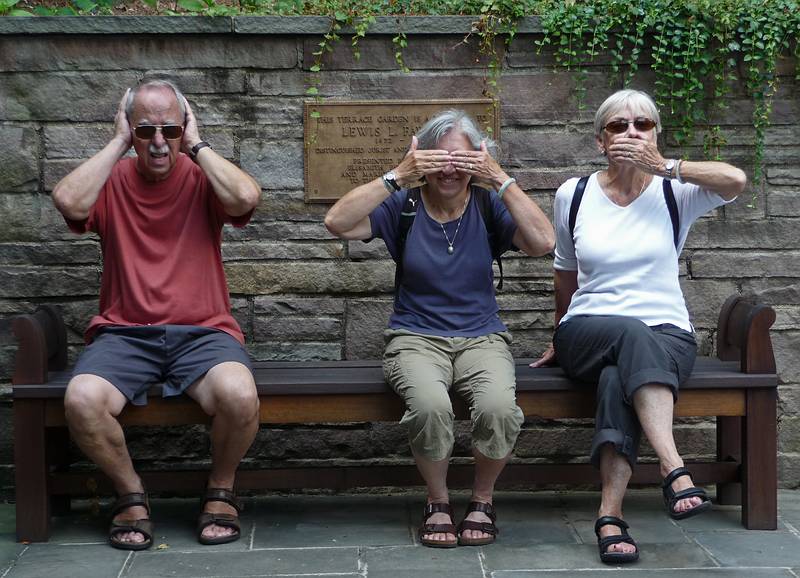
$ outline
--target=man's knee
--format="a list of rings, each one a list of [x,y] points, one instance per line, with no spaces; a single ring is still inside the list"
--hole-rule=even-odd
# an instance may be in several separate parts
[[[115,416],[119,414],[127,401],[122,393],[108,381],[98,376],[90,374],[81,374],[72,378],[68,385],[64,398],[65,416],[70,425],[99,420],[103,415],[110,414]]]
[[[246,420],[251,419],[259,413],[259,398],[253,376],[249,369],[242,364],[231,362],[218,365],[206,374],[209,379],[209,384],[213,391],[213,396],[215,401],[216,411],[229,415],[238,416]]]

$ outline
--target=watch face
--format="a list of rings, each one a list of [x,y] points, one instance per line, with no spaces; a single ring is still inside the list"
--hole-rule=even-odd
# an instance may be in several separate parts
[[[665,163],[665,167],[668,171],[672,170],[675,164],[675,160],[671,159]]]
[[[387,173],[384,176],[385,179],[391,181],[395,180],[395,174],[391,171]]]

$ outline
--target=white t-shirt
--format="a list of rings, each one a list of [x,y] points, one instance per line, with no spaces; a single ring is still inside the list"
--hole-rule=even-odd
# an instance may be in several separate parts
[[[598,183],[598,172],[589,177],[574,227],[574,244],[569,228],[570,205],[579,179],[574,177],[561,185],[556,194],[554,208],[556,239],[554,267],[558,270],[577,271],[578,290],[573,296],[563,322],[576,315],[617,315],[637,318],[649,326],[669,323],[689,331],[693,330],[679,283],[678,258],[694,220],[707,212],[727,202],[717,194],[688,183],[671,182],[678,209],[680,226],[678,250],[674,247],[672,223],[663,193],[663,178],[656,176],[638,198],[626,207],[617,206],[605,194]]]

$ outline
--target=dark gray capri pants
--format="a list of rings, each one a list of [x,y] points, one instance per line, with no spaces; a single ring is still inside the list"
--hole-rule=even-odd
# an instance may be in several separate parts
[[[596,430],[591,449],[591,462],[598,467],[602,444],[612,443],[620,454],[624,455],[632,467],[636,464],[642,428],[630,401],[638,388],[646,384],[661,384],[670,388],[676,401],[679,386],[685,382],[691,373],[696,355],[696,342],[693,334],[670,324],[649,327],[638,319],[619,316],[576,316],[559,325],[554,336],[554,347],[559,364],[570,378],[597,385]]]

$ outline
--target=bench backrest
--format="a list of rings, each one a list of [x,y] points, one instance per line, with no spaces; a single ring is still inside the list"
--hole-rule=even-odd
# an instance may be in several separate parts
[[[12,322],[12,329],[19,342],[12,379],[12,384],[47,383],[47,371],[59,371],[65,369],[67,364],[67,346],[66,329],[60,313],[55,307],[48,305],[41,305],[33,315],[22,315],[15,318]]]
[[[745,373],[776,373],[776,367],[769,330],[777,318],[774,309],[745,297],[734,294],[726,300],[721,309],[718,322],[717,343],[718,358],[724,361],[741,361],[740,372]]]

